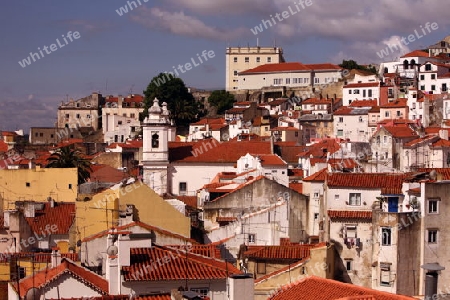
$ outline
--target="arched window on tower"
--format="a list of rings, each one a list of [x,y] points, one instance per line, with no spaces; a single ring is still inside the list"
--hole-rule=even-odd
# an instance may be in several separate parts
[[[157,132],[154,132],[152,135],[152,144],[151,142],[152,148],[159,148],[159,136]]]
[[[405,71],[406,69],[407,71],[409,64],[408,60],[405,59],[403,63],[403,67]]]

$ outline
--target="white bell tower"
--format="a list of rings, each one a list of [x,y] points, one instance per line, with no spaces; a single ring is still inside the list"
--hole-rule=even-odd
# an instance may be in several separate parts
[[[156,97],[153,101],[153,105],[149,109],[149,114],[142,123],[143,131],[143,158],[142,162],[143,168],[143,177],[144,183],[154,190],[157,194],[162,195],[167,193],[169,157],[168,156],[168,142],[170,141],[173,130],[172,124],[169,118],[170,113],[167,109],[167,104],[164,102],[160,108],[159,101]]]

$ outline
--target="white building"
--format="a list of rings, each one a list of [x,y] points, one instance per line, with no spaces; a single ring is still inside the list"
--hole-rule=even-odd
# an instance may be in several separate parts
[[[349,106],[352,101],[359,100],[369,100],[380,99],[380,82],[369,82],[367,83],[354,83],[348,84],[343,87],[343,106]]]
[[[259,90],[265,87],[280,87],[297,88],[318,87],[336,82],[343,76],[341,75],[342,67],[328,63],[320,64],[303,64],[299,62],[291,62],[289,63],[282,63],[261,65],[255,68],[246,70],[239,73],[238,80],[238,90]]]
[[[261,47],[228,47],[226,50],[226,91],[238,90],[238,73],[248,69],[252,69],[258,66],[271,63],[276,64],[284,62],[283,52],[282,48],[276,47]]]
[[[361,142],[368,142],[370,137],[370,133],[368,127],[369,121],[368,115],[372,107],[344,107],[346,106],[340,108],[334,112],[334,120],[333,124],[334,128],[333,132],[335,137],[340,138],[348,139],[354,142],[358,141]]]
[[[429,61],[428,61],[419,67],[419,81],[418,86],[421,91],[428,94],[440,94],[444,92],[448,92],[448,88],[450,85],[450,75],[449,73],[450,65]]]

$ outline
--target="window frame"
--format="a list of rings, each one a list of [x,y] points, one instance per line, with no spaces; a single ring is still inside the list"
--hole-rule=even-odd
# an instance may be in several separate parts
[[[430,214],[439,214],[439,203],[440,199],[438,198],[431,198],[427,200],[427,213]],[[433,211],[431,210],[432,206],[431,208],[432,203],[435,203],[435,207],[433,207]]]
[[[348,205],[351,206],[361,206],[361,201],[362,203],[361,198],[362,198],[361,193],[349,193],[348,200]],[[356,201],[354,205],[351,200],[352,199],[352,195],[356,195],[355,196]],[[359,205],[358,202],[358,198],[359,200]],[[359,199],[358,197],[359,194]]]
[[[383,246],[391,246],[392,244],[392,227],[381,227],[381,239],[380,245]],[[388,233],[386,236],[384,233],[384,232]],[[386,241],[385,239],[386,237]]]

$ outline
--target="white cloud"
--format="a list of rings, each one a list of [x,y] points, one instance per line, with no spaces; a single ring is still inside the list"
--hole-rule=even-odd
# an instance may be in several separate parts
[[[158,8],[151,8],[149,9],[144,7],[131,16],[132,20],[149,28],[156,29],[178,35],[191,37],[225,41],[229,40],[233,40],[249,34],[250,31],[246,28],[223,29],[211,26],[192,16],[187,15],[183,12],[171,12]]]

